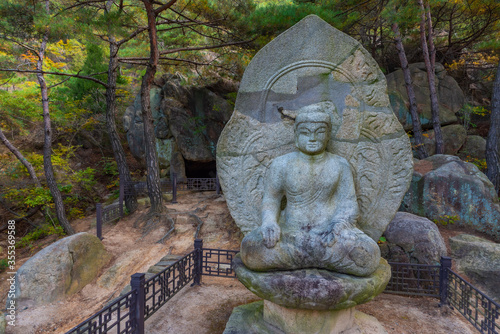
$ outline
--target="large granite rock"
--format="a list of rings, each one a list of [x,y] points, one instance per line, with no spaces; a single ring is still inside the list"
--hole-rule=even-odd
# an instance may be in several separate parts
[[[160,167],[164,169],[170,169],[178,174],[180,179],[184,178],[185,160],[197,163],[213,162],[215,158],[216,143],[223,128],[231,116],[232,106],[223,96],[236,90],[236,85],[221,81],[212,85],[200,88],[182,86],[180,76],[165,76],[160,79],[156,80],[150,92],[152,114],[154,119],[154,130]],[[142,114],[139,94],[136,98],[133,105],[127,108],[124,117],[124,128],[127,133],[127,139],[133,156],[140,161],[144,161],[144,139]]]
[[[102,243],[96,236],[83,232],[62,239],[45,248],[36,254],[20,267],[16,275],[16,283],[15,298],[18,309],[36,306],[61,300],[79,291],[94,279],[103,266],[107,264],[111,257],[106,251]]]
[[[497,194],[492,184],[488,179],[474,164],[461,161],[458,157],[445,155],[435,155],[416,162],[412,181],[409,189],[405,196],[401,205],[401,211],[409,212],[417,215],[426,217],[432,220],[439,219],[444,219],[449,216],[457,219],[456,225],[470,227],[478,231],[486,233],[500,240],[500,205]]]
[[[230,212],[244,235],[260,226],[264,180],[264,175],[276,157],[296,151],[293,126],[297,111],[301,108],[319,102],[331,102],[334,106],[328,110],[333,123],[327,150],[346,159],[352,169],[360,213],[358,223],[359,228],[373,239],[377,241],[396,213],[411,178],[412,167],[411,150],[408,137],[392,111],[386,91],[386,79],[371,56],[357,41],[334,28],[316,16],[310,15],[276,38],[257,53],[248,66],[242,79],[233,115],[221,134],[217,148],[217,170]]]
[[[476,236],[465,234],[460,235],[449,239],[453,259],[455,260],[459,271],[464,273],[473,280],[473,283],[485,288],[488,296],[493,298],[500,303],[500,244]]]
[[[426,218],[417,216],[410,213],[402,212],[398,212],[389,225],[385,233],[386,242],[381,246],[382,256],[389,261],[407,263],[416,263],[434,265],[438,265],[442,256],[447,256],[446,246],[442,237],[435,223]]]
[[[465,129],[462,125],[458,124],[454,124],[442,127],[442,132],[444,144],[444,154],[451,155],[456,155],[466,141],[467,133]],[[435,155],[435,135],[434,130],[430,130],[423,133],[423,142],[427,151],[429,155]]]
[[[436,76],[436,82],[440,112],[440,121],[442,125],[458,122],[455,113],[461,109],[465,101],[464,95],[458,84],[452,77],[448,75],[442,64],[437,63],[435,68]],[[418,111],[421,123],[424,128],[432,128],[432,118],[430,104],[430,94],[427,77],[426,69],[424,63],[415,63],[409,65],[412,80],[417,102]],[[401,69],[387,75],[388,92],[392,107],[399,120],[406,130],[412,130],[412,125],[411,118],[407,106],[409,105],[403,73]]]
[[[486,139],[480,136],[475,135],[467,136],[464,144],[458,153],[458,155],[462,160],[469,159],[479,159],[477,160],[485,159],[486,147]]]
[[[314,310],[339,310],[353,307],[369,301],[384,290],[391,276],[391,268],[383,258],[374,273],[366,277],[357,277],[325,270],[315,269],[308,269],[287,271],[259,272],[251,271],[245,266],[238,255],[233,262],[233,267],[239,279],[247,288],[258,296],[279,305],[290,308],[296,308]]]

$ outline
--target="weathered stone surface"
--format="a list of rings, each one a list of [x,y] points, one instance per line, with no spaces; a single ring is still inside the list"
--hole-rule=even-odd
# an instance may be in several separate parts
[[[386,260],[394,262],[413,263],[417,263],[433,265],[439,265],[441,256],[447,256],[446,246],[436,224],[426,218],[417,216],[410,213],[402,212],[398,212],[387,228],[385,235],[387,242],[381,249],[382,255]]]
[[[464,273],[473,280],[473,284],[478,284],[486,289],[486,294],[495,299],[498,303],[500,300],[500,244],[475,236],[466,234],[460,235],[449,239],[453,259],[455,260],[459,271]]]
[[[20,267],[16,275],[16,289],[15,293],[16,305],[19,309],[53,302],[64,298],[81,290],[84,286],[92,281],[100,270],[110,259],[101,241],[95,236],[83,232],[62,239],[45,248],[36,254]]]
[[[492,184],[488,179],[474,164],[461,161],[458,157],[445,155],[435,155],[416,162],[412,181],[410,187],[403,200],[401,211],[409,212],[420,216],[424,216],[432,220],[447,218],[444,216],[453,216],[458,218],[457,225],[471,227],[478,231],[486,233],[500,239],[500,205],[498,197]]]
[[[288,270],[308,268],[326,269],[337,272],[359,276],[368,276],[379,266],[380,253],[376,242],[355,227],[359,211],[352,172],[347,161],[342,157],[326,152],[331,122],[326,110],[334,105],[325,101],[300,108],[295,120],[295,141],[299,152],[292,152],[274,159],[265,177],[265,185],[262,203],[262,225],[245,236],[241,244],[241,259],[249,269],[257,271]],[[286,206],[282,201],[286,197]],[[278,216],[281,209],[283,214]]]
[[[264,177],[272,161],[277,157],[294,151],[293,120],[301,107],[324,101],[334,103],[329,113],[333,123],[327,150],[346,159],[353,170],[357,199],[361,209],[357,227],[377,241],[396,212],[411,177],[412,163],[409,140],[391,109],[387,95],[385,78],[373,59],[360,43],[332,27],[318,17],[310,15],[276,38],[257,53],[245,71],[238,94],[233,115],[221,134],[217,148],[217,170],[230,211],[237,224],[245,235],[260,225]]]
[[[439,115],[441,124],[444,125],[457,122],[457,118],[454,114],[461,109],[465,101],[464,95],[458,84],[453,78],[448,75],[442,64],[436,63],[436,81],[440,113]],[[427,77],[426,69],[424,63],[415,63],[409,65],[416,97],[418,111],[421,123],[424,128],[432,128],[432,118],[430,104],[430,94]],[[401,69],[391,73],[386,76],[389,95],[392,107],[399,120],[406,130],[412,130],[412,125],[411,118],[407,106],[409,105],[403,73]]]
[[[485,159],[486,145],[486,139],[480,136],[474,135],[470,135],[472,136],[467,136],[464,144],[460,150],[458,154],[462,159],[469,158],[481,159]]]
[[[390,267],[385,260],[381,259],[379,267],[372,275],[365,277],[358,277],[317,269],[307,269],[290,271],[258,272],[252,271],[245,267],[240,257],[236,256],[233,262],[233,266],[239,280],[251,291],[260,297],[282,306],[293,308],[324,310],[338,310],[352,307],[369,301],[384,290],[390,278],[391,272]]]
[[[442,127],[442,131],[444,144],[444,154],[451,155],[456,155],[459,150],[464,144],[467,137],[467,133],[465,129],[461,124],[455,124]],[[423,133],[423,142],[427,151],[430,155],[434,155],[436,151],[435,150],[435,137],[434,130],[430,130]]]
[[[308,333],[327,334],[344,332],[354,326],[354,318],[355,308],[350,308],[337,311],[323,310],[312,310],[294,309],[286,308],[265,300],[263,315],[264,321],[277,327],[285,333],[300,333],[304,334]]]
[[[285,332],[268,323],[264,319],[264,301],[260,301],[244,305],[234,308],[223,334],[287,334],[298,333],[302,334],[317,333],[313,331],[309,332],[298,331],[292,332]],[[364,313],[358,311],[354,311],[354,324],[350,329],[341,332],[335,331],[328,334],[388,334],[382,325],[377,319]],[[339,311],[329,311],[333,313]]]
[[[154,120],[154,130],[159,158],[160,167],[166,169],[174,169],[181,179],[185,177],[184,160],[199,162],[209,162],[215,160],[215,147],[221,131],[231,116],[232,108],[229,102],[220,95],[228,93],[227,89],[236,89],[236,87],[222,81],[213,85],[201,88],[193,87],[185,87],[181,85],[181,78],[176,76],[165,76],[155,82],[151,89],[150,95],[152,112]],[[133,105],[127,108],[124,117],[124,126],[131,151],[134,157],[140,161],[144,161],[144,139],[142,114],[139,94],[136,98]]]
[[[6,314],[4,314],[3,311],[0,315],[0,334],[5,334],[6,332],[7,321],[6,318]],[[11,320],[10,318],[10,314],[9,316],[9,320]]]

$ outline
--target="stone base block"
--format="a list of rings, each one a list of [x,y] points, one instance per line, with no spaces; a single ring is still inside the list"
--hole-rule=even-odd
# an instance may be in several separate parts
[[[373,317],[358,311],[353,308],[338,311],[293,309],[286,308],[267,301],[260,301],[236,307],[233,311],[225,329],[224,334],[387,334],[383,326]]]
[[[353,327],[354,323],[354,308],[351,308],[337,311],[321,310],[291,309],[278,305],[264,299],[264,304],[263,317],[264,321],[275,326],[285,333],[307,333],[328,334],[341,333]]]

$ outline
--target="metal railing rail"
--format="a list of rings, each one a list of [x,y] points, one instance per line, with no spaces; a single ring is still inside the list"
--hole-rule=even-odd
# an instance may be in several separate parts
[[[132,334],[137,333],[137,322],[134,316],[135,316],[134,308],[137,303],[137,290],[133,290],[116,299],[105,308],[90,317],[66,333],[67,334],[98,334],[111,333],[128,333]]]
[[[145,309],[144,320],[148,319],[153,314],[179,291],[194,279],[196,272],[195,261],[198,250],[193,250],[193,251],[159,273],[145,281],[144,289],[145,299]]]
[[[178,292],[192,281],[195,286],[201,284],[202,276],[212,276],[236,278],[232,265],[232,260],[239,251],[204,248],[202,239],[195,239],[194,250],[146,281],[144,273],[137,273],[131,276],[131,287],[132,291],[118,298],[103,309],[72,329],[65,334],[103,334],[107,333],[128,334],[144,334],[145,321],[150,317]],[[457,274],[451,270],[451,258],[442,256],[440,265],[430,265],[389,262],[392,270],[392,277],[384,292],[411,295],[436,297],[440,299],[440,306],[447,305],[459,311],[481,334],[500,334],[500,306]]]
[[[460,313],[477,329],[482,333],[491,334],[496,334],[500,333],[500,305],[492,300],[457,274],[453,270],[449,269],[448,274],[449,283],[447,287],[447,301],[451,307],[455,309]]]
[[[130,182],[120,182],[119,199],[118,203],[104,207],[101,203],[96,204],[96,233],[98,238],[102,240],[102,225],[105,223],[121,219],[124,215],[124,203],[126,198],[135,194],[147,193],[147,183],[142,181],[134,181]],[[220,185],[218,177],[214,178],[187,178],[185,183],[181,183],[177,182],[177,176],[174,172],[172,179],[165,179],[160,181],[160,190],[167,193],[172,193],[172,203],[177,203],[177,190],[216,191],[217,194],[220,194]],[[135,206],[129,213],[133,212],[138,208]]]
[[[384,292],[388,293],[409,295],[440,297],[440,265],[432,265],[418,264],[404,263],[388,262],[391,266],[392,274],[391,278]]]

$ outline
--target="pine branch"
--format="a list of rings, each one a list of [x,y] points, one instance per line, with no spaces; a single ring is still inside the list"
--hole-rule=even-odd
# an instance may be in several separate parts
[[[30,70],[8,69],[4,69],[0,68],[0,72],[7,72],[28,73],[32,73],[46,75],[44,74],[50,75],[54,75],[65,76],[83,79],[89,80],[97,83],[105,87],[108,87],[108,85],[102,81],[98,79],[94,78],[90,76],[86,76],[75,74],[64,73],[58,72],[53,72],[34,70]],[[105,74],[108,72],[102,72],[93,74],[91,75],[96,75]]]

